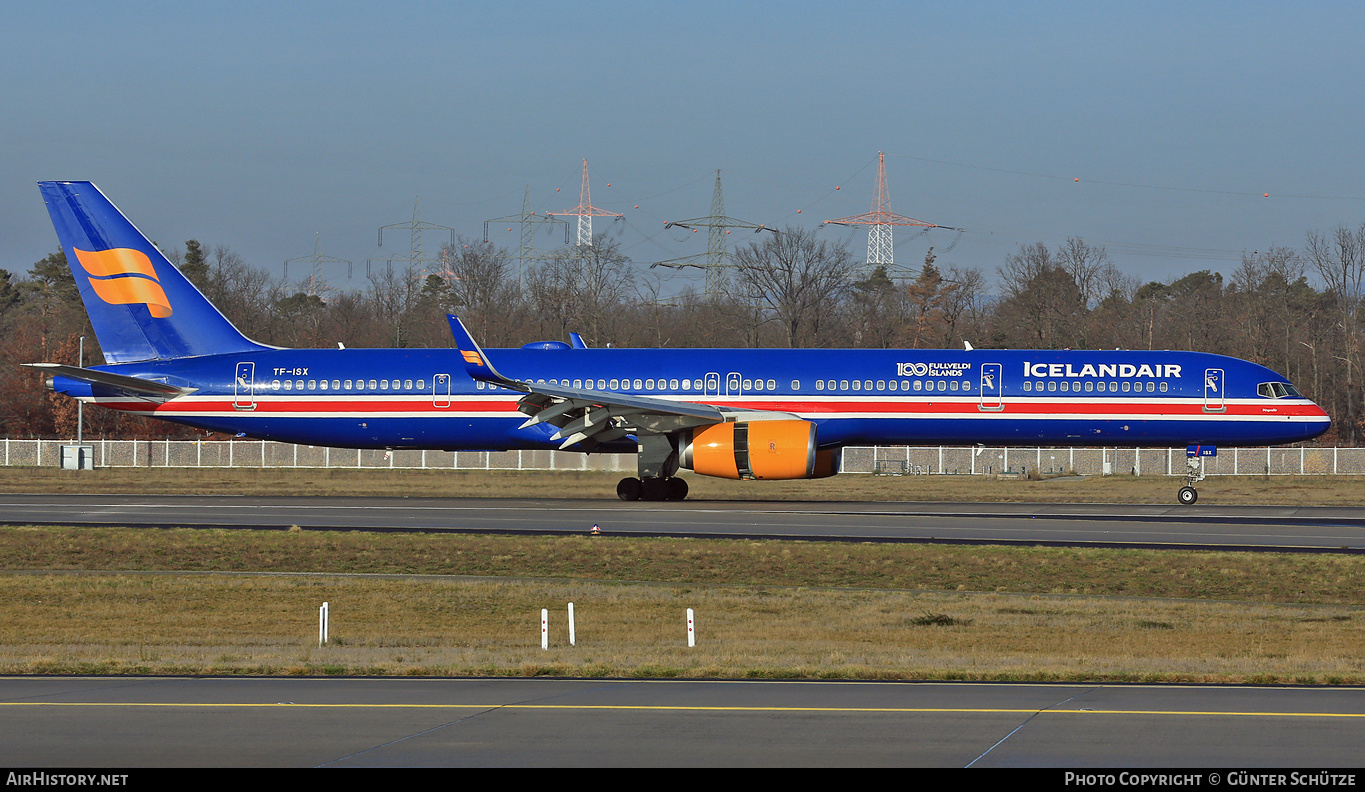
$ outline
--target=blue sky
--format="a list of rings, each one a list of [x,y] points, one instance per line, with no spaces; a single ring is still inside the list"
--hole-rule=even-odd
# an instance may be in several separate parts
[[[354,261],[407,250],[406,233],[397,231],[376,248],[378,226],[409,221],[419,195],[423,219],[480,239],[485,219],[517,213],[527,185],[537,212],[575,206],[583,157],[589,158],[594,204],[627,217],[597,229],[618,232],[624,251],[641,265],[704,251],[705,235],[663,230],[663,222],[708,214],[715,169],[722,168],[728,214],[767,225],[815,224],[870,209],[877,151],[885,151],[894,211],[968,231],[939,261],[994,271],[1019,244],[1078,237],[1107,246],[1123,271],[1146,280],[1166,280],[1199,269],[1233,270],[1239,251],[1302,245],[1305,232],[1365,222],[1363,6],[1349,3],[656,3],[33,2],[10,0],[0,40],[0,267],[21,272],[57,246],[34,181],[90,178],[160,244],[223,243],[278,275],[284,259],[311,254],[316,233],[326,254]],[[942,251],[955,235],[937,231],[919,238],[898,234],[897,263],[915,265],[931,243]],[[827,227],[819,233],[864,254],[866,233]],[[338,288],[359,288],[342,267],[324,274]],[[515,248],[517,234],[493,227],[493,241]],[[540,232],[540,248],[563,240]]]

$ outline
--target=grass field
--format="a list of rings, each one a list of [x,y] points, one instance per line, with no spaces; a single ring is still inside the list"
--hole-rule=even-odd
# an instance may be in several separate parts
[[[1365,684],[1365,559],[1354,555],[1248,553],[672,539],[376,534],[355,532],[13,527],[0,531],[0,673],[523,675],[1145,681]],[[611,497],[617,475],[382,471],[258,471],[112,470],[87,473],[0,469],[0,491],[354,495]],[[1173,502],[1174,479],[1046,481],[845,476],[818,482],[747,484],[692,478],[694,497],[850,500]],[[1358,479],[1216,479],[1200,492],[1204,503],[1357,503]],[[317,646],[317,607],[330,602],[332,642]],[[689,606],[697,613],[698,646],[687,649],[682,615]],[[539,609],[551,610],[551,649],[539,649]],[[568,646],[564,606],[576,603],[578,646]]]
[[[0,531],[0,673],[467,674],[1334,683],[1365,684],[1365,562],[1356,556],[621,538],[485,536],[340,532],[28,527]],[[322,601],[330,602],[333,643],[316,646],[316,611]],[[701,643],[692,650],[684,644],[683,611],[695,608]],[[539,609],[554,612],[551,651],[539,650]],[[564,609],[571,600],[577,608],[579,644],[567,647]]]

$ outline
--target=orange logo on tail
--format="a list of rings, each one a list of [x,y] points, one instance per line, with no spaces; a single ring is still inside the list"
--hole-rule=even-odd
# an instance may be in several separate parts
[[[108,250],[93,252],[75,249],[78,261],[88,274],[88,279],[96,294],[104,301],[111,304],[146,304],[153,317],[166,318],[172,314],[171,307],[150,260],[147,255],[137,250],[126,248],[117,248]]]
[[[462,351],[462,355],[466,362],[478,366],[483,366],[484,364],[477,352],[471,351]]]

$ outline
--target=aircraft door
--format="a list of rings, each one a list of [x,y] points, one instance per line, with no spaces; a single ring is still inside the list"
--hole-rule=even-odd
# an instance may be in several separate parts
[[[1002,364],[996,363],[986,363],[981,366],[980,379],[980,398],[979,409],[983,411],[1002,411],[1004,407],[1002,397]]]
[[[727,395],[734,396],[738,396],[742,395],[742,378],[740,373],[736,372],[730,372],[727,376],[726,389],[727,387]]]
[[[433,381],[433,403],[435,407],[442,408],[446,408],[450,406],[451,396],[451,378],[449,374],[434,374]]]
[[[705,388],[704,392],[706,396],[719,396],[719,374],[715,372],[708,372],[705,377]]]
[[[1226,412],[1226,406],[1225,399],[1226,381],[1224,369],[1209,368],[1205,370],[1204,376],[1205,382],[1205,400],[1203,408],[1204,412]]]
[[[236,366],[234,378],[234,408],[238,410],[255,410],[254,393],[254,362],[238,362]]]

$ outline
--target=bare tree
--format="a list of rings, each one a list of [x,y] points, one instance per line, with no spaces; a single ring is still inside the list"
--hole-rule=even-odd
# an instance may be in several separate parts
[[[839,314],[837,307],[852,287],[858,266],[845,245],[816,240],[811,232],[799,227],[789,227],[756,243],[752,243],[736,251],[737,285],[749,299],[764,306],[781,323],[786,347],[818,346],[826,339]]]
[[[998,323],[997,332],[1004,341],[1011,345],[1051,348],[1087,346],[1084,330],[1086,311],[1085,298],[1073,275],[1064,268],[1043,242],[1021,246],[1017,252],[1008,255],[1000,271],[1004,295],[997,309]]]
[[[624,333],[619,326],[634,283],[629,258],[620,252],[618,242],[604,234],[595,235],[593,244],[565,248],[553,254],[529,277],[528,286],[532,312],[542,324],[546,323],[555,338],[562,338],[570,329],[583,333],[590,344],[599,345],[617,342]]]
[[[1345,423],[1347,438],[1354,443],[1358,435],[1358,374],[1361,366],[1359,308],[1365,283],[1365,223],[1354,230],[1339,225],[1329,237],[1315,230],[1307,235],[1307,257],[1321,278],[1332,300],[1342,355],[1332,355],[1346,365],[1346,416],[1339,416],[1339,423]]]

